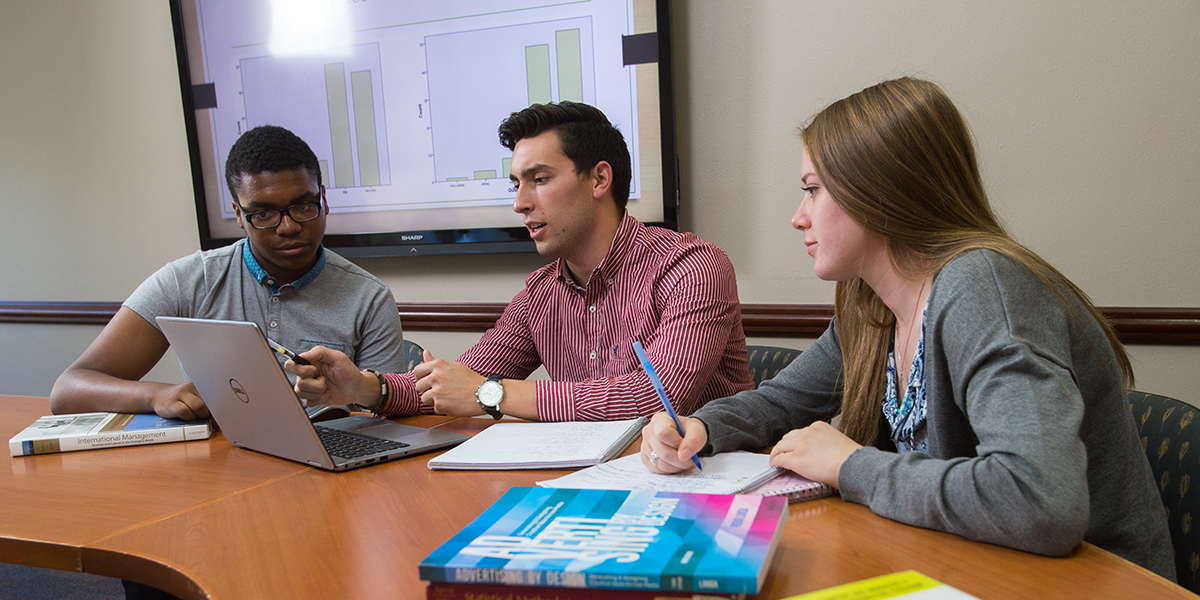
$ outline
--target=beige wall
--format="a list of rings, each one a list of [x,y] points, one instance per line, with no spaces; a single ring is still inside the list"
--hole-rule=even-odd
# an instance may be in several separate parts
[[[799,199],[796,175],[800,150],[794,128],[827,103],[883,79],[910,73],[942,83],[974,127],[991,199],[1017,238],[1048,258],[1105,306],[1200,306],[1200,216],[1193,208],[1200,185],[1200,42],[1192,30],[1200,20],[1200,4],[1190,0],[1131,4],[1118,0],[1083,3],[916,1],[822,1],[732,2],[712,0],[675,3],[678,126],[684,202],[682,225],[726,249],[738,270],[741,297],[745,302],[828,303],[833,285],[816,280],[788,221]],[[44,0],[0,3],[0,300],[121,300],[157,267],[198,247],[168,4],[141,0]],[[526,273],[544,262],[537,255],[363,260],[359,263],[388,281],[400,301],[506,301],[519,289]],[[0,393],[47,394],[55,376],[89,344],[98,327],[0,325]],[[1200,348],[1132,348],[1141,388],[1193,401]],[[410,337],[441,355],[457,355],[477,335],[418,332]],[[153,375],[168,381],[179,373],[170,358]],[[755,339],[760,343],[804,347],[808,341]]]

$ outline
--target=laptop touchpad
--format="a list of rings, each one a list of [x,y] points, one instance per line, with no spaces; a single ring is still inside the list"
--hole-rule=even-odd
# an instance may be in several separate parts
[[[387,420],[364,416],[355,416],[342,419],[336,419],[323,424],[345,431],[360,433],[388,439],[396,439],[427,431],[424,429],[400,424]]]

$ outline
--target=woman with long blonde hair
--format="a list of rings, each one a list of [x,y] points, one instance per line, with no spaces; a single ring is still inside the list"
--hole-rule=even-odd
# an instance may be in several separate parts
[[[657,414],[643,432],[642,459],[652,472],[671,473],[689,470],[692,456],[773,445],[771,463],[838,488],[844,500],[864,504],[886,518],[1040,554],[1063,556],[1085,540],[1174,580],[1172,552],[1163,509],[1125,397],[1134,379],[1129,358],[1112,329],[1078,286],[1007,234],[988,204],[967,125],[943,89],[927,81],[903,77],[868,88],[822,109],[801,132],[803,198],[791,224],[801,231],[817,277],[837,282],[834,320],[828,330],[790,366],[758,389],[709,403],[685,421],[682,439],[667,416]],[[840,413],[839,430],[828,422]]]

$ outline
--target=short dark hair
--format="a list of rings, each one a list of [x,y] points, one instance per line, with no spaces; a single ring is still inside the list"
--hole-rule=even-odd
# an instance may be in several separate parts
[[[537,136],[548,131],[555,131],[559,137],[562,153],[572,161],[578,174],[588,173],[599,161],[607,161],[613,170],[612,194],[618,208],[623,211],[628,201],[632,174],[630,154],[622,134],[599,109],[586,104],[567,101],[556,103],[534,104],[520,111],[513,113],[501,123],[498,129],[500,144],[512,151],[520,140]]]
[[[266,172],[273,172],[304,168],[316,179],[319,186],[322,182],[320,164],[315,154],[307,143],[286,128],[270,125],[263,125],[251,129],[242,134],[235,142],[230,151],[225,164],[225,178],[233,198],[237,201],[237,187],[245,176],[251,176]]]

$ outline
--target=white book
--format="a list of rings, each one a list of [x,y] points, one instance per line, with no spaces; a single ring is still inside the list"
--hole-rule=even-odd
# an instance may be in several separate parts
[[[100,412],[44,416],[9,440],[11,456],[32,455],[126,446],[206,439],[212,434],[211,422],[207,420],[188,422],[163,418],[153,414],[133,414]]]
[[[430,460],[427,467],[434,469],[505,470],[514,469],[560,469],[590,466],[606,461],[622,452],[641,431],[647,419],[640,418],[628,420],[592,422],[518,423],[496,423],[447,452]]]
[[[677,474],[665,475],[652,473],[642,464],[639,453],[626,456],[555,479],[537,482],[540,487],[585,489],[643,490],[714,494],[730,494],[745,493],[780,475],[785,470],[769,465],[769,455],[749,452],[730,452],[702,458],[703,470],[692,470]]]

